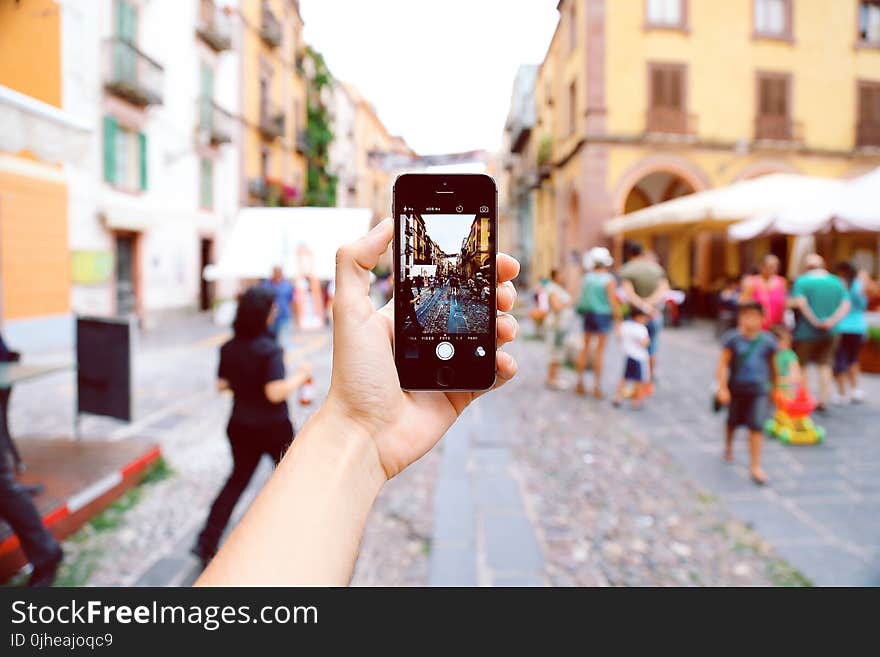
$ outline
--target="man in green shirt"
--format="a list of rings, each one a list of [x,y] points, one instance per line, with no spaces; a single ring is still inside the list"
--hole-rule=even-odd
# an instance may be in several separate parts
[[[791,291],[789,305],[799,312],[793,335],[795,352],[803,368],[812,363],[817,366],[819,373],[818,411],[823,412],[827,406],[832,377],[831,362],[837,337],[833,332],[834,326],[846,316],[851,307],[846,288],[840,279],[826,270],[823,258],[817,254],[811,254],[805,260],[806,272],[796,279]]]

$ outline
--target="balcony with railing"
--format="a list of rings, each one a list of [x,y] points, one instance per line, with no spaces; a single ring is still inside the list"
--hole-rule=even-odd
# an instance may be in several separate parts
[[[755,141],[767,141],[797,143],[802,143],[803,139],[803,127],[801,123],[793,120],[789,116],[773,115],[758,115],[755,119]]]
[[[269,45],[273,47],[278,47],[282,39],[282,30],[280,21],[271,10],[267,4],[263,4],[260,31],[261,38]]]
[[[235,117],[215,103],[211,98],[201,97],[197,100],[198,120],[198,127],[202,142],[214,146],[231,142],[235,125]]]
[[[856,145],[860,148],[871,147],[876,148],[880,148],[880,123],[876,122],[866,122],[862,121],[857,124],[856,131]]]
[[[103,61],[104,69],[104,86],[110,92],[140,107],[162,103],[163,97],[164,69],[160,64],[142,52],[130,42],[119,38],[111,38],[104,43]]]
[[[653,107],[648,109],[646,119],[646,132],[651,135],[665,135],[691,137],[695,137],[697,133],[697,116],[686,112],[682,109],[670,107]]]
[[[307,130],[301,129],[296,132],[295,148],[298,152],[304,155],[308,153],[310,148],[310,143]]]
[[[213,0],[200,0],[199,12],[196,33],[209,47],[218,52],[231,49],[232,45],[232,36],[231,20],[226,8],[217,6]]]
[[[295,205],[299,196],[299,191],[294,187],[279,180],[260,176],[262,177],[252,178],[248,180],[248,195],[252,200],[260,202],[264,205],[271,207],[291,207]]]
[[[267,139],[275,139],[282,136],[285,130],[285,115],[280,109],[270,106],[265,100],[261,105],[259,125],[259,129],[262,135]]]

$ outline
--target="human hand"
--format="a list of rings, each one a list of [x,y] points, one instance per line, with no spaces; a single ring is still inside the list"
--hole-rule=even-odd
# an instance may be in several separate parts
[[[723,406],[729,406],[731,399],[731,395],[730,391],[728,387],[724,386],[719,388],[716,393],[717,398],[719,403]]]
[[[305,361],[298,366],[296,374],[304,380],[310,378],[312,374],[313,368],[311,362]]]
[[[391,478],[429,451],[439,440],[462,412],[481,392],[464,392],[402,391],[400,386],[392,351],[394,337],[393,300],[381,309],[375,310],[369,297],[369,271],[376,265],[392,239],[393,223],[387,218],[361,239],[340,249],[337,254],[336,295],[334,301],[334,353],[331,386],[322,412],[330,415],[334,422],[360,439],[370,440],[375,446],[377,461],[386,478]],[[498,311],[506,312],[514,306],[516,293],[511,281],[519,272],[519,262],[504,254],[499,254],[496,261],[498,284],[496,298]],[[506,352],[498,351],[496,355],[497,389],[517,373],[517,362]],[[499,347],[517,337],[518,325],[513,317],[501,314],[497,320],[497,343]]]

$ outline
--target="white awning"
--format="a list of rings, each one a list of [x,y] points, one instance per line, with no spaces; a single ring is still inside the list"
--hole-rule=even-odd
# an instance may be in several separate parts
[[[779,209],[783,204],[797,201],[806,203],[841,186],[841,181],[795,174],[772,174],[726,186],[684,196],[617,217],[607,222],[603,228],[606,234],[613,235],[642,231],[649,231],[698,224],[722,226],[734,222],[752,218]]]
[[[274,266],[281,265],[286,276],[294,276],[309,271],[321,279],[333,279],[335,275],[335,254],[339,247],[364,235],[369,229],[373,212],[368,209],[299,207],[293,208],[259,208],[240,209],[217,264],[206,267],[204,274],[207,280],[260,278],[268,276]]]
[[[15,153],[28,150],[46,162],[79,162],[85,157],[88,150],[90,126],[78,121],[67,112],[4,86],[0,84],[0,151]]]
[[[762,235],[773,233],[792,235],[807,235],[835,230],[839,232],[870,231],[880,231],[880,167],[862,177],[847,181],[834,181],[838,184],[807,199],[793,199],[781,204],[778,208],[732,226],[728,230],[729,237],[734,240],[747,240]]]

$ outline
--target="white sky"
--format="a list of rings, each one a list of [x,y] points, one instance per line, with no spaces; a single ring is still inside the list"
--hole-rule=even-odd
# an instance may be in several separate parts
[[[452,255],[458,253],[461,249],[462,242],[468,235],[476,214],[421,214],[424,221],[427,234],[435,241],[446,254]]]
[[[484,148],[491,151],[499,147],[512,91],[513,80],[520,63],[541,63],[557,22],[556,0],[301,0],[306,41],[323,54],[334,77],[354,84],[373,105],[390,132],[401,135],[420,154],[455,152]]]

